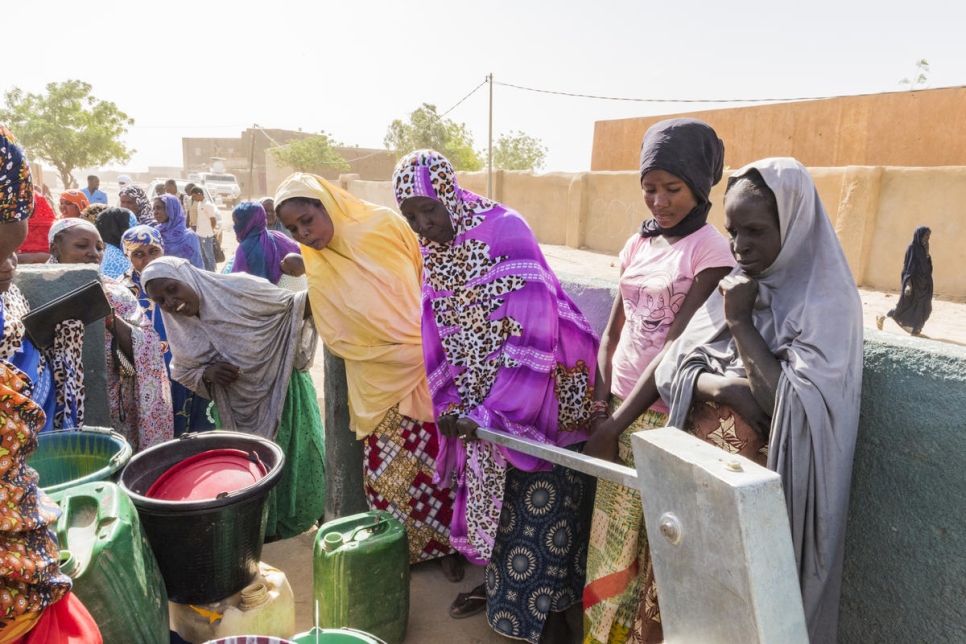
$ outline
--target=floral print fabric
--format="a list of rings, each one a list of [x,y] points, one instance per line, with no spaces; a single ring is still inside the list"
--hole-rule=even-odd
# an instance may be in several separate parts
[[[6,640],[9,634],[21,631],[24,620],[34,621],[46,607],[57,601],[69,591],[72,582],[59,571],[59,549],[55,535],[49,527],[59,516],[59,509],[38,487],[38,474],[26,464],[27,458],[37,448],[37,431],[45,422],[43,411],[31,398],[32,390],[29,378],[8,362],[0,361],[0,640]]]

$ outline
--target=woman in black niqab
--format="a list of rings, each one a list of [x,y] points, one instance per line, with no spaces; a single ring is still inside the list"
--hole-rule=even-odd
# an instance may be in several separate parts
[[[877,326],[881,331],[885,317],[891,318],[902,328],[913,335],[919,335],[932,310],[933,283],[932,272],[933,268],[929,249],[930,229],[924,225],[915,230],[914,237],[906,252],[902,272],[902,288],[897,306],[884,316],[877,316]]]

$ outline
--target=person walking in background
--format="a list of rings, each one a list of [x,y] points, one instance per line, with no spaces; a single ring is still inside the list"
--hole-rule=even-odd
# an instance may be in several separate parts
[[[885,318],[891,318],[903,329],[913,335],[920,335],[922,328],[932,313],[933,281],[933,267],[929,247],[931,231],[927,226],[919,226],[914,233],[913,239],[907,248],[904,259],[901,277],[901,289],[897,306],[883,315],[876,316],[877,329],[882,330]]]
[[[87,187],[81,190],[85,195],[91,204],[98,203],[108,205],[108,198],[107,194],[99,189],[100,179],[95,175],[89,175],[87,178]]]
[[[199,186],[194,186],[191,190],[191,208],[194,215],[195,225],[194,229],[199,241],[205,270],[214,271],[216,267],[214,245],[215,237],[218,227],[218,223],[216,215],[217,211],[214,205],[204,200],[204,190]]]

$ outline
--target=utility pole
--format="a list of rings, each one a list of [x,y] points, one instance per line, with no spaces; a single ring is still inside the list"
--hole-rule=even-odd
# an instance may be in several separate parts
[[[492,184],[493,148],[492,150],[493,142],[493,75],[491,72],[487,77],[489,85],[489,116],[488,139],[487,183],[487,197],[493,199],[492,190]]]
[[[248,192],[248,201],[252,201],[253,191],[253,180],[255,137],[257,124],[253,124],[251,132],[250,161],[249,169]]]

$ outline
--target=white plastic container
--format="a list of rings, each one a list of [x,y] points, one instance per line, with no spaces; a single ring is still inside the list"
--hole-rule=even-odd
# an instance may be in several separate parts
[[[200,605],[180,604],[169,602],[170,628],[183,639],[194,644],[202,644],[211,640],[240,635],[260,635],[281,638],[287,638],[295,634],[295,609],[294,594],[284,573],[261,561],[258,575],[250,585],[233,595],[217,602]]]

